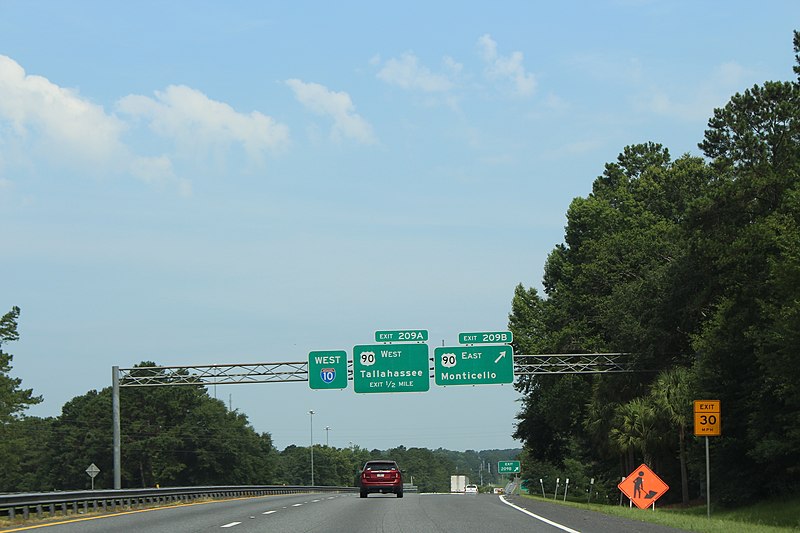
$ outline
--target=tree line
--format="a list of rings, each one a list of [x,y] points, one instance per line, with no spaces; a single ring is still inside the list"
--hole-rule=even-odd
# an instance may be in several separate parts
[[[147,487],[266,484],[311,485],[310,447],[291,445],[279,452],[273,444],[270,434],[255,431],[245,414],[229,410],[222,401],[209,396],[207,389],[199,386],[124,388],[120,390],[122,429],[121,435],[122,483],[126,488]],[[60,416],[43,418],[23,415],[26,408],[43,400],[31,390],[22,388],[21,379],[11,377],[13,355],[2,350],[4,344],[18,340],[17,325],[20,309],[15,307],[0,319],[0,465],[0,492],[28,492],[89,489],[91,480],[85,471],[92,462],[101,469],[94,482],[95,488],[113,488],[112,423],[112,392],[110,387],[75,397],[63,405]],[[521,450],[456,451],[399,446],[388,450],[369,450],[356,445],[346,448],[314,445],[314,481],[316,485],[354,486],[360,467],[369,459],[390,458],[396,460],[411,481],[423,491],[449,491],[450,474],[462,473],[477,481],[483,475],[485,482],[505,483],[489,465],[516,457]],[[138,367],[158,366],[150,361],[143,361]]]
[[[609,490],[642,462],[649,464],[673,488],[665,498],[686,503],[704,494],[705,456],[703,440],[693,435],[693,400],[721,399],[722,437],[711,437],[711,475],[714,500],[729,506],[767,496],[795,493],[800,487],[800,180],[800,34],[794,32],[795,81],[769,81],[733,95],[725,106],[714,110],[699,146],[705,157],[683,155],[673,160],[667,148],[653,141],[629,146],[597,176],[588,196],[575,198],[568,207],[564,241],[551,251],[544,266],[543,293],[520,285],[515,288],[509,321],[518,354],[625,352],[638,372],[620,374],[519,377],[515,386],[524,396],[515,436],[524,442],[524,462],[542,477],[570,470],[576,478],[597,477]]]

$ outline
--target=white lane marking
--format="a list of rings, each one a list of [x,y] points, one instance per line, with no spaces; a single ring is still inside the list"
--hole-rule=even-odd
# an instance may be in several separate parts
[[[237,525],[241,524],[241,522],[231,522],[231,523],[220,526],[222,528],[228,528],[233,527]]]
[[[298,507],[304,505],[301,503],[296,503],[298,504],[293,504],[292,507]]]
[[[267,515],[272,514],[278,511],[272,510],[271,511],[267,511],[262,513],[263,515]]]
[[[508,502],[502,495],[499,497],[502,502],[532,517],[553,526],[569,533],[581,533],[578,531],[570,528],[566,526],[562,525],[540,516],[533,513],[512,503]]]
[[[334,497],[330,497],[326,498],[329,500],[336,499]]]
[[[316,500],[312,500],[312,503],[319,502],[322,500],[316,499]]]

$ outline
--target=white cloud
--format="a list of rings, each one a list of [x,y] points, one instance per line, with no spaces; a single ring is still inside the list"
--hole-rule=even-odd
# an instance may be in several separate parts
[[[121,112],[148,120],[151,129],[161,136],[174,140],[180,148],[196,152],[202,152],[212,148],[224,147],[236,143],[241,144],[251,159],[261,161],[265,151],[281,149],[289,140],[288,128],[256,110],[248,114],[239,113],[228,104],[210,99],[200,91],[181,85],[170,85],[162,92],[156,90],[154,98],[138,95],[129,95],[119,100],[118,108]]]
[[[74,161],[95,163],[106,162],[123,152],[124,148],[119,138],[125,127],[124,123],[115,117],[106,114],[103,108],[80,97],[75,91],[57,86],[44,77],[26,74],[23,68],[11,58],[0,54],[0,120],[11,123],[11,130],[18,140],[37,144],[53,156],[56,151],[60,156]]]
[[[85,174],[106,175],[116,173],[129,174],[148,182],[168,183],[175,179],[169,158],[162,155],[154,165],[154,159],[135,155],[121,139],[128,125],[115,116],[106,113],[103,108],[79,96],[76,91],[58,86],[44,77],[26,74],[23,68],[11,58],[0,54],[0,125],[7,122],[11,127],[0,130],[8,136],[7,143],[0,144],[0,157],[3,150],[16,150],[7,158],[17,164],[26,166],[40,161],[50,164],[71,167]]]
[[[421,90],[427,92],[446,92],[453,87],[452,81],[446,76],[434,73],[426,67],[419,64],[418,58],[413,53],[405,53],[398,59],[393,58],[386,61],[382,69],[378,72],[377,77],[387,83],[407,89]],[[461,65],[455,62],[452,58],[446,57],[445,64],[451,71],[458,73],[461,69]]]
[[[335,92],[320,84],[314,83],[307,83],[297,79],[290,79],[285,82],[293,91],[297,100],[308,109],[317,114],[330,117],[334,121],[331,134],[336,141],[343,137],[351,139],[367,144],[375,143],[376,139],[368,122],[355,112],[355,108],[349,95],[345,92]]]
[[[482,57],[486,64],[486,75],[491,79],[504,79],[511,82],[515,93],[521,96],[528,96],[533,94],[536,88],[536,80],[534,75],[527,72],[523,64],[524,55],[519,51],[515,51],[509,56],[503,56],[498,54],[496,43],[489,34],[485,34],[478,39],[478,44]]]
[[[562,111],[566,110],[570,108],[570,104],[566,100],[555,94],[549,93],[546,98],[544,104],[546,108],[555,111]]]
[[[690,87],[683,83],[679,86],[672,85],[673,90],[669,91],[669,84],[665,83],[654,86],[649,85],[640,93],[636,104],[638,109],[657,114],[676,117],[689,121],[705,120],[712,115],[714,108],[724,106],[729,99],[731,94],[742,90],[742,86],[751,74],[738,63],[728,62],[720,65],[713,69],[706,78],[696,85]]]
[[[148,183],[156,184],[175,183],[181,196],[191,196],[192,190],[191,182],[184,178],[177,177],[174,173],[171,160],[166,156],[160,156],[156,157],[137,157],[130,163],[130,172],[138,178]]]

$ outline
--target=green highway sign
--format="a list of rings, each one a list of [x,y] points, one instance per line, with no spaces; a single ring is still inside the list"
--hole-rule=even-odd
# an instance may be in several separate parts
[[[499,461],[497,471],[498,474],[519,473],[521,472],[521,465],[520,461]]]
[[[402,330],[380,331],[375,331],[375,341],[378,342],[414,342],[412,341],[425,342],[428,340],[428,330],[415,329],[417,330]]]
[[[311,389],[343,389],[347,387],[347,352],[343,350],[328,350],[326,351],[313,351],[309,353],[308,362],[308,375],[309,385]]]
[[[434,351],[434,367],[435,383],[442,386],[453,385],[468,385],[512,383],[514,378],[513,369],[513,349],[509,346],[460,346],[458,347],[437,347]]]
[[[417,392],[424,392],[430,389],[428,344],[420,343],[409,344],[379,345],[358,345],[353,348],[353,373],[354,389],[356,393]]]
[[[510,344],[513,340],[513,334],[509,331],[503,331],[501,332],[479,332],[459,333],[459,344]]]

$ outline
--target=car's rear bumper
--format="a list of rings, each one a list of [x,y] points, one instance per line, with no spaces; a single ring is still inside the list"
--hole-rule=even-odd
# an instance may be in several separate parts
[[[403,484],[393,484],[389,485],[383,484],[362,484],[360,488],[361,492],[374,493],[397,493],[403,491]]]

